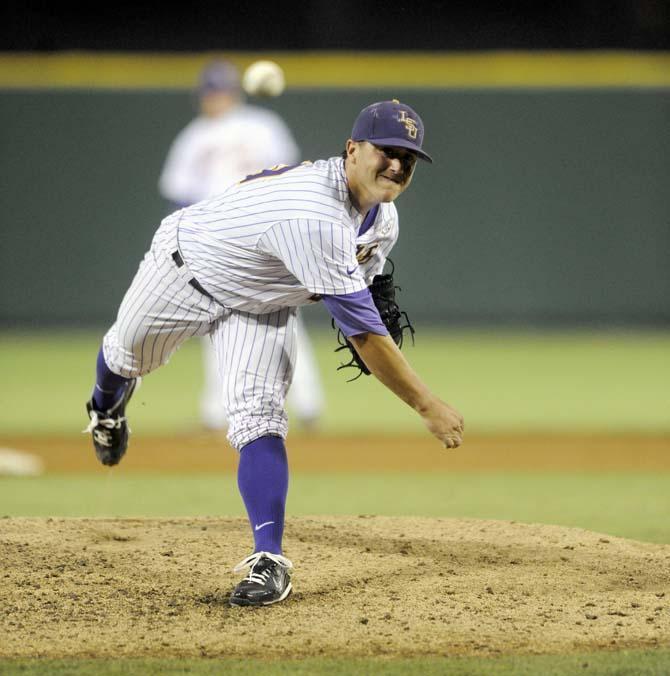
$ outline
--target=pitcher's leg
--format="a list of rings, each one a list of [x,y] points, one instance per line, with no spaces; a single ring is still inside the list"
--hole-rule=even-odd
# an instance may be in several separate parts
[[[125,408],[133,394],[140,379],[136,378],[126,378],[117,374],[110,370],[105,360],[102,348],[100,348],[96,365],[96,382],[91,399],[87,402],[86,407],[90,422],[85,432],[91,432],[97,458],[103,465],[112,466],[118,464],[126,450],[130,431],[125,414]]]
[[[123,299],[115,322],[105,335],[102,348],[98,354],[96,369],[96,382],[92,396],[86,405],[90,422],[85,431],[91,433],[97,457],[104,465],[116,465],[123,456],[128,444],[129,429],[125,409],[141,376],[150,372],[168,361],[173,352],[191,335],[202,335],[210,331],[215,313],[210,301],[180,278],[169,263],[150,251],[145,256],[131,285]]]
[[[260,315],[234,311],[220,322],[220,326],[214,331],[214,343],[221,361],[220,369],[223,379],[223,396],[229,423],[228,440],[238,450],[250,442],[263,436],[277,436],[285,440],[288,430],[288,420],[284,406],[287,392],[292,380],[296,355],[296,308],[286,308],[276,312]]]
[[[129,378],[145,375],[168,362],[172,354],[187,340],[192,336],[208,334],[218,311],[222,310],[179,277],[173,264],[169,259],[160,260],[150,251],[141,263],[138,271],[120,306],[116,321],[106,334],[103,341],[104,358],[110,369],[119,375]]]
[[[236,572],[249,567],[248,575],[235,587],[230,597],[230,604],[234,606],[259,606],[272,604],[287,599],[292,589],[290,570],[292,566],[291,561],[282,555],[282,541],[285,505],[288,486],[288,467],[283,439],[275,436],[265,436],[249,443],[241,449],[238,476],[238,485],[246,507],[254,537],[254,553],[246,558],[236,567]]]
[[[238,486],[246,508],[254,538],[254,552],[266,551],[275,554],[282,554],[282,542],[286,501],[288,488],[288,465],[286,451],[283,439],[275,436],[264,436],[246,445],[241,449],[238,470]]]
[[[96,381],[92,397],[92,402],[96,410],[101,411],[106,411],[114,406],[122,396],[127,386],[130,379],[119,375],[111,371],[104,358],[104,353],[101,346],[98,354],[96,364]]]
[[[249,569],[249,573],[233,590],[230,599],[232,605],[253,606],[266,605],[284,600],[291,592],[291,562],[282,555],[282,541],[288,482],[288,466],[284,442],[287,431],[287,418],[283,405],[291,382],[296,351],[295,338],[296,309],[286,309],[266,316],[235,312],[217,325],[213,339],[221,359],[224,382],[224,398],[229,419],[228,439],[239,450],[238,485],[246,507],[254,540],[254,553],[243,560],[235,570]]]
[[[208,429],[217,431],[226,429],[227,419],[223,404],[223,382],[219,371],[217,354],[211,338],[207,336],[201,339],[203,371],[203,383],[200,402],[200,415],[203,426]]]

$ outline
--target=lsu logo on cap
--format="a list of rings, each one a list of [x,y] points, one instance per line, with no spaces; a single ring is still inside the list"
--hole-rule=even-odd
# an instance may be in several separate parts
[[[417,138],[418,128],[414,119],[407,117],[406,110],[400,110],[400,115],[398,119],[399,122],[404,125],[407,131],[408,138],[413,140]]]

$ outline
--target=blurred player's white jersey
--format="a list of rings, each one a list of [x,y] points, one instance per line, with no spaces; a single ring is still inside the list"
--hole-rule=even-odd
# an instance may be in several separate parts
[[[343,159],[336,157],[293,167],[278,167],[244,179],[210,200],[198,203],[169,217],[177,220],[179,251],[193,275],[218,302],[228,308],[261,314],[313,302],[320,295],[343,295],[363,290],[382,269],[387,255],[398,237],[397,211],[392,203],[381,204],[372,227],[359,237],[358,232],[363,219],[350,202]]]
[[[217,194],[224,188],[247,175],[279,163],[293,163],[299,161],[299,150],[288,127],[279,116],[272,111],[249,105],[240,105],[218,117],[200,116],[188,124],[177,136],[168,153],[159,181],[160,192],[167,199],[180,206],[189,205]]]

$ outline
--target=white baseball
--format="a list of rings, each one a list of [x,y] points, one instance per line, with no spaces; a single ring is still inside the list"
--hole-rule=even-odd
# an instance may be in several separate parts
[[[276,62],[268,60],[260,60],[251,64],[245,71],[243,75],[242,84],[243,88],[248,95],[255,96],[262,96],[275,97],[280,95],[284,91],[285,85],[285,78],[283,70]]]

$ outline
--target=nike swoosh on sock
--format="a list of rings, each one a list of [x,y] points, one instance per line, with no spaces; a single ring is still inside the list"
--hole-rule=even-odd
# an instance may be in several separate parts
[[[266,521],[266,522],[256,525],[254,529],[256,531],[258,531],[264,527],[268,525],[276,523],[273,521]]]

